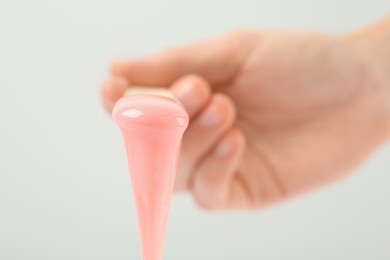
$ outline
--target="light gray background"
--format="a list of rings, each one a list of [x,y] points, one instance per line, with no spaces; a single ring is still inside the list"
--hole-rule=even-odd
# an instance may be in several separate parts
[[[261,0],[224,0],[125,1],[117,0],[103,1],[81,0],[54,1],[50,0],[0,0],[0,260],[123,259],[139,259],[140,255],[135,218],[122,141],[117,128],[104,113],[100,105],[98,87],[107,74],[108,63],[116,57],[137,57],[173,45],[207,37],[240,27],[299,29],[316,29],[331,32],[342,32],[354,29],[378,19],[390,11],[390,0],[307,0],[303,1]],[[247,259],[297,259],[302,260],[343,259],[390,259],[390,159],[390,147],[386,146],[353,175],[334,185],[263,212],[249,213],[209,214],[198,209],[189,197],[177,197],[173,200],[165,251],[165,259]]]

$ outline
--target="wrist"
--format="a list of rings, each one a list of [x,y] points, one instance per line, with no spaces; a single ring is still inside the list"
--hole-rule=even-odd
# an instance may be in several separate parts
[[[377,95],[373,94],[377,98],[376,105],[378,108],[377,112],[383,113],[384,117],[381,117],[383,121],[382,130],[385,130],[386,139],[390,138],[390,17],[387,18],[373,25],[355,32],[350,33],[344,36],[351,43],[350,45],[357,57],[364,63],[366,68],[367,68],[369,77],[368,82],[371,82],[370,87],[372,93],[376,91]]]
[[[360,29],[361,30],[345,35],[351,41],[352,41],[357,50],[359,55],[363,58],[372,69],[378,80],[384,87],[388,89],[390,94],[390,17],[389,17],[377,23],[366,28]]]

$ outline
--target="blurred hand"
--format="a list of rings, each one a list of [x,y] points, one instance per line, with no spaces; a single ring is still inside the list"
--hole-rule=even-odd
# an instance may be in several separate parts
[[[388,90],[379,77],[378,68],[370,65],[370,54],[350,37],[311,33],[240,31],[207,41],[171,49],[144,59],[116,61],[112,67],[112,77],[103,85],[102,92],[107,109],[111,110],[113,105],[131,85],[169,86],[190,113],[191,123],[184,136],[175,190],[191,192],[199,205],[207,209],[260,208],[332,181],[354,169],[376,148],[386,140],[389,134],[389,106]]]

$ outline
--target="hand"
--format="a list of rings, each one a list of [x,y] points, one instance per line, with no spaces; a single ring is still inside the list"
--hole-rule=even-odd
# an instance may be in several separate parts
[[[189,112],[191,123],[184,137],[175,190],[192,192],[199,205],[207,209],[260,208],[332,181],[349,172],[360,164],[371,152],[386,140],[389,134],[389,120],[388,91],[378,78],[376,68],[370,65],[368,52],[349,37],[310,33],[239,31],[212,40],[176,48],[139,60],[116,61],[112,67],[112,77],[102,87],[104,101],[109,110],[126,89],[132,85],[170,86]]]

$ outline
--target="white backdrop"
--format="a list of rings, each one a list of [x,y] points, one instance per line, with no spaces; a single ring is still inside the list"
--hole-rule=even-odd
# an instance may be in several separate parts
[[[0,260],[62,260],[139,259],[140,255],[135,218],[122,141],[118,130],[101,108],[97,87],[107,75],[108,64],[116,57],[137,57],[169,46],[207,37],[241,27],[296,29],[316,29],[331,32],[344,32],[372,22],[390,12],[390,0],[306,0],[302,1],[262,0],[192,0],[150,1],[119,0],[103,1],[81,0],[54,1],[50,0],[0,0]],[[267,259],[331,260],[390,259],[390,146],[386,146],[353,175],[336,184],[311,194],[259,213],[206,213],[198,209],[189,197],[175,197],[172,204],[164,259],[244,259],[248,260]]]

